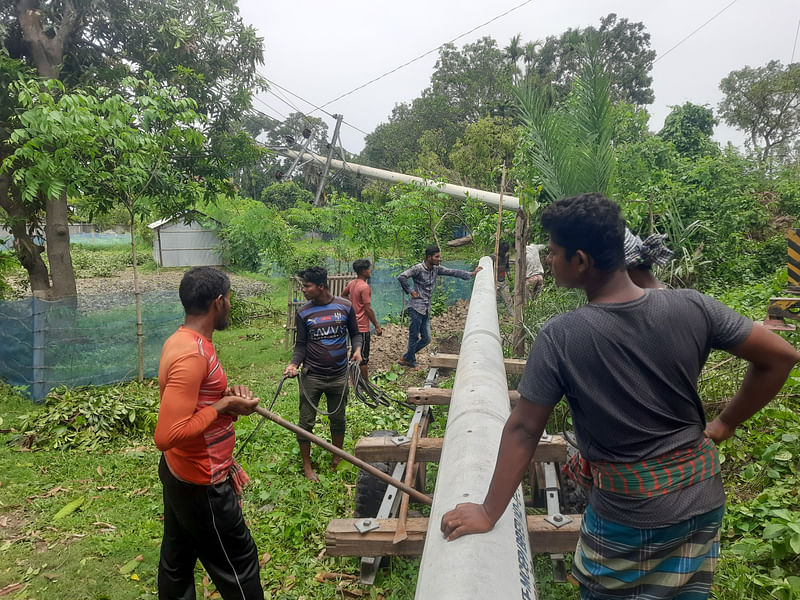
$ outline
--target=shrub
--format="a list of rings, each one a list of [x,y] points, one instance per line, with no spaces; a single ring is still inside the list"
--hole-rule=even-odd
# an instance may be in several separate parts
[[[129,437],[152,434],[156,425],[159,403],[158,387],[151,382],[142,384],[134,382],[102,387],[89,386],[76,388],[58,387],[49,393],[41,410],[21,417],[22,442],[29,446],[37,446],[55,449],[78,449],[91,450],[110,443],[122,435]]]

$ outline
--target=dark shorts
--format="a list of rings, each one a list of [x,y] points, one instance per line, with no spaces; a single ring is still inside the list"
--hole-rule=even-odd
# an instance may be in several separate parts
[[[361,365],[365,365],[369,363],[370,346],[371,332],[360,332],[362,339],[361,355],[362,355]],[[352,352],[351,355],[352,358]]]
[[[339,375],[327,376],[310,373],[301,375],[300,386],[299,426],[309,432],[313,432],[322,395],[326,396],[326,406],[327,410],[319,409],[320,413],[326,413],[330,421],[330,429],[331,435],[344,435],[346,425],[346,407],[349,389],[349,379],[346,371]],[[297,435],[297,440],[307,444],[308,440]]]

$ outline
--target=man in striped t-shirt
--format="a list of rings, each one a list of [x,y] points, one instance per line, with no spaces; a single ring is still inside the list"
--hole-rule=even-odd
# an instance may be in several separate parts
[[[293,356],[283,374],[292,377],[298,375],[298,368],[303,365],[300,383],[300,413],[299,426],[308,431],[313,431],[320,400],[324,393],[328,411],[323,413],[329,417],[332,443],[339,448],[343,447],[346,422],[345,412],[349,388],[347,375],[348,353],[348,334],[353,348],[352,360],[360,365],[362,340],[355,312],[349,300],[331,295],[327,283],[327,270],[321,267],[312,267],[298,273],[302,280],[303,293],[308,302],[299,308],[296,314],[296,339]],[[310,443],[304,438],[298,437],[305,477],[312,481],[319,481],[310,461]],[[336,468],[340,460],[338,456],[332,458],[332,468]]]
[[[217,357],[211,340],[213,331],[227,328],[230,305],[230,281],[224,273],[208,267],[190,269],[181,280],[179,294],[186,313],[185,322],[164,344],[159,369],[161,401],[155,435],[156,446],[163,452],[158,473],[163,484],[164,530],[158,573],[159,598],[194,598],[194,567],[198,557],[224,599],[262,600],[263,592],[260,582],[257,549],[243,518],[239,498],[247,476],[232,457],[235,440],[233,424],[239,416],[252,413],[259,401],[246,386],[229,386],[225,373]]]

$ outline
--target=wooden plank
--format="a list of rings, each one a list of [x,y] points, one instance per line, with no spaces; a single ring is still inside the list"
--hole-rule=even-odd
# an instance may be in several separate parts
[[[430,367],[456,369],[459,356],[458,354],[444,354],[440,353],[430,355]],[[506,372],[508,374],[520,374],[523,372],[526,360],[522,359],[516,359],[506,358],[504,361]]]
[[[452,393],[452,389],[413,387],[407,388],[407,401],[412,404],[417,405],[449,405]],[[512,408],[520,398],[519,393],[515,390],[509,390],[509,397]]]
[[[357,440],[354,452],[355,456],[367,462],[396,462],[405,461],[408,455],[410,444],[397,445],[392,442],[390,437],[367,437]],[[567,444],[562,435],[553,435],[551,441],[539,443],[533,460],[537,462],[565,462],[567,457]],[[439,461],[443,444],[443,438],[420,438],[417,449],[416,462],[426,463]]]
[[[406,523],[407,539],[397,544],[392,544],[398,519],[375,519],[378,528],[361,535],[354,525],[360,519],[334,519],[329,522],[326,532],[326,553],[331,556],[357,556],[370,555],[393,556],[418,556],[422,554],[428,523],[428,518],[409,518]],[[578,538],[581,522],[581,515],[567,515],[573,520],[560,528],[556,528],[544,520],[546,515],[527,515],[527,521],[532,553],[555,553],[574,552]]]

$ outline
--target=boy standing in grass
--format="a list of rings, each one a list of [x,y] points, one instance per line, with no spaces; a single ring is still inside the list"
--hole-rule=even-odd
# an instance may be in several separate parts
[[[197,267],[186,272],[180,284],[179,295],[185,311],[185,323],[164,343],[159,369],[161,401],[155,435],[156,446],[163,452],[159,466],[159,476],[163,484],[164,530],[158,573],[159,599],[195,599],[194,567],[198,557],[224,599],[263,600],[257,549],[243,518],[240,503],[241,489],[249,479],[233,458],[235,436],[233,424],[240,415],[252,414],[259,401],[246,386],[230,386],[211,342],[213,331],[227,328],[230,308],[230,281],[224,273],[209,267]]]
[[[363,378],[368,378],[368,365],[370,350],[370,322],[374,325],[376,335],[381,336],[382,331],[371,305],[371,290],[369,282],[371,275],[371,264],[369,260],[359,259],[353,262],[353,268],[358,276],[349,282],[342,292],[342,297],[350,300],[355,311],[359,331],[362,337],[360,372]]]
[[[770,331],[694,290],[656,290],[637,287],[626,272],[623,249],[624,225],[618,205],[596,193],[555,201],[542,214],[542,227],[551,234],[548,259],[557,285],[585,290],[588,304],[547,321],[535,338],[518,390],[521,397],[504,428],[492,481],[483,504],[460,504],[442,517],[441,528],[447,540],[490,530],[501,516],[528,467],[552,409],[565,396],[572,413],[583,463],[575,465],[576,478],[589,488],[589,504],[584,515],[572,570],[580,584],[582,600],[618,598],[683,598],[697,600],[708,598],[719,550],[720,530],[725,501],[716,444],[732,436],[737,427],[776,396],[800,355],[790,344]],[[711,349],[721,349],[751,362],[740,389],[717,418],[707,423],[696,382]]]
[[[284,372],[284,376],[297,377],[300,365],[303,365],[300,386],[299,426],[309,432],[313,432],[321,396],[325,394],[328,411],[324,413],[329,417],[332,443],[339,448],[343,448],[346,425],[346,409],[349,387],[347,371],[348,359],[348,336],[352,347],[352,360],[361,362],[361,339],[355,313],[349,300],[334,296],[329,292],[326,268],[311,267],[298,273],[302,281],[302,291],[308,302],[298,309],[295,320],[297,334],[293,355]],[[319,481],[310,461],[310,441],[297,436],[305,477],[312,481]],[[340,461],[340,457],[334,455],[331,466],[335,469]]]

